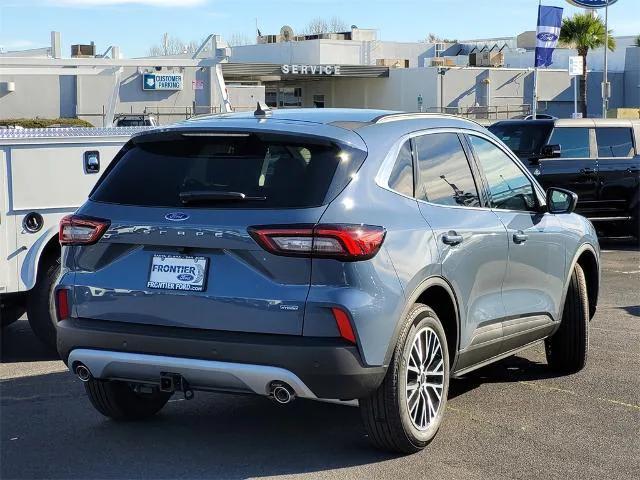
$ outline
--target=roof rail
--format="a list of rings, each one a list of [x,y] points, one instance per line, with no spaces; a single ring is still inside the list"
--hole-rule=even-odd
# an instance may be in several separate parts
[[[439,118],[437,117],[455,118],[472,122],[482,126],[478,121],[461,116],[452,114],[433,112],[415,112],[411,113],[393,113],[382,115],[373,119],[372,123],[376,124],[381,123],[385,123],[394,121],[418,119],[423,118]]]

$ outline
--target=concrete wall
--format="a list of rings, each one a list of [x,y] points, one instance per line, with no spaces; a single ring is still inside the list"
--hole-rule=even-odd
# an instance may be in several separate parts
[[[233,47],[230,62],[251,62],[289,64],[293,63],[314,64],[365,64],[376,65],[376,59],[391,58],[409,59],[411,68],[424,65],[424,58],[435,56],[435,48],[433,44],[423,43],[374,41],[365,42],[361,41],[328,40],[310,40],[303,42],[285,42],[269,44],[249,45]]]
[[[624,84],[625,101],[624,104],[625,107],[640,107],[640,47],[627,48]]]
[[[420,93],[423,98],[423,108],[437,106],[438,96],[438,80],[437,69],[411,68],[391,70],[389,79],[350,79],[346,78],[334,80],[334,94],[331,105],[336,107],[377,108],[410,111],[419,111],[417,98]]]
[[[61,82],[63,95],[68,95],[67,84],[57,75],[3,74],[0,77],[0,118],[57,118],[61,116]],[[15,92],[6,91],[6,82],[15,82]],[[68,113],[69,109],[65,105],[62,114]]]
[[[120,77],[120,84],[117,92],[116,113],[140,113],[145,110],[153,112],[159,117],[160,123],[169,123],[187,118],[192,109],[194,100],[199,105],[208,107],[212,98],[210,80],[207,70],[203,72],[195,68],[184,68],[181,72],[183,76],[183,90],[177,91],[143,91],[142,86],[142,75],[137,68],[123,68]],[[103,75],[82,75],[77,77],[77,107],[80,118],[84,118],[98,126],[102,125],[102,117],[98,116],[103,111],[103,107],[108,110],[109,99],[114,91],[116,76],[112,74]],[[204,84],[204,90],[194,90],[192,81],[201,79]],[[197,113],[204,113],[201,109]]]

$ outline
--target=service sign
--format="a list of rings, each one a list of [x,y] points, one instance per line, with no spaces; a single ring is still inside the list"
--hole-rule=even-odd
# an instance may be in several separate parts
[[[330,76],[335,75],[340,75],[340,65],[317,65],[295,64],[285,64],[281,66],[281,72],[286,75],[326,75]]]
[[[183,74],[163,73],[162,74],[156,73],[144,73],[142,77],[143,81],[143,90],[153,91],[156,90],[183,90]]]
[[[597,9],[607,7],[605,6],[614,4],[618,0],[567,0],[568,3],[578,7],[592,9]]]

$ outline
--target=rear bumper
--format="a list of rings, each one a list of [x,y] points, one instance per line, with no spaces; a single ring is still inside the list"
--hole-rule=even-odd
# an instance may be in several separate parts
[[[368,367],[363,364],[357,348],[341,339],[333,338],[286,336],[200,330],[82,319],[68,319],[57,324],[59,354],[71,369],[76,360],[86,364],[96,378],[126,379],[150,383],[159,382],[160,372],[179,373],[187,379],[194,389],[244,392],[268,395],[268,385],[273,381],[283,381],[291,385],[299,397],[348,400],[366,397],[379,386],[386,372],[386,367]]]

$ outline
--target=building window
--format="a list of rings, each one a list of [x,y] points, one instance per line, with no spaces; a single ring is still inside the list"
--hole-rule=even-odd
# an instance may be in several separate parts
[[[298,87],[281,87],[279,90],[279,107],[286,108],[291,108],[302,107],[302,88]]]
[[[313,97],[313,103],[315,108],[325,108],[325,95],[323,94],[314,94]]]

